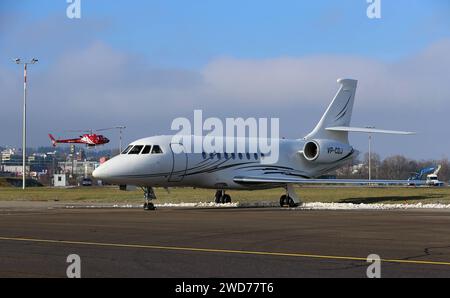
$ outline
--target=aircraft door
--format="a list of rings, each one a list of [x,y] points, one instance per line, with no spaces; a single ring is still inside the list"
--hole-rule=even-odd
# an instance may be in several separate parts
[[[187,155],[184,149],[184,148],[183,144],[179,143],[171,143],[170,145],[172,156],[172,160],[173,160],[171,173],[168,179],[169,182],[178,182],[182,181],[186,173],[188,160],[187,159]]]

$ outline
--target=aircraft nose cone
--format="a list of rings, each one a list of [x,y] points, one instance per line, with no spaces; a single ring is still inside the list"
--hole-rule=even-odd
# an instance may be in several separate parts
[[[93,171],[92,176],[97,179],[108,182],[115,182],[121,174],[122,170],[120,166],[120,161],[115,157],[103,163],[99,166]]]
[[[94,178],[104,180],[110,178],[115,174],[112,170],[114,169],[114,167],[111,163],[113,162],[110,160],[105,162],[99,166],[93,171],[92,175]]]
[[[106,175],[105,167],[102,165],[101,165],[95,169],[92,174],[93,177],[97,179],[104,179]]]

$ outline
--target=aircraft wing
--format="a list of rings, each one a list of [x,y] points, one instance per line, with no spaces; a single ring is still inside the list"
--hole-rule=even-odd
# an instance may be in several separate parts
[[[268,184],[266,183],[283,184],[302,184],[306,185],[311,184],[339,184],[362,185],[374,184],[395,185],[405,185],[409,184],[418,185],[424,185],[426,181],[420,180],[377,180],[355,179],[308,179],[304,178],[290,177],[283,175],[275,175],[271,176],[265,175],[263,176],[238,176],[234,177],[233,181],[240,184],[256,184],[261,183]]]

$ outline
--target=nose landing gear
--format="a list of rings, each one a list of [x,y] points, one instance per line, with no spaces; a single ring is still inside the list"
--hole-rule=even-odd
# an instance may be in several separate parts
[[[215,196],[215,202],[216,204],[220,204],[231,203],[231,196],[227,194],[226,195],[224,190],[217,190]]]
[[[144,210],[148,211],[151,210],[156,210],[156,208],[152,202],[151,201],[157,198],[152,187],[143,187],[144,195],[144,197],[145,201],[143,206]]]

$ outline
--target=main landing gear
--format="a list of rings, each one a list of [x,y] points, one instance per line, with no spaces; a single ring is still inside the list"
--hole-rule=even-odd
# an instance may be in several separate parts
[[[288,206],[292,208],[300,206],[294,202],[292,198],[287,195],[282,195],[280,198],[280,206],[283,207]]]
[[[215,202],[216,204],[220,204],[231,203],[231,196],[227,194],[226,195],[224,190],[217,190],[215,196]]]
[[[300,206],[302,203],[300,199],[296,194],[294,190],[293,185],[289,184],[287,185],[286,186],[286,194],[282,195],[280,198],[280,206],[283,207],[287,206],[291,208],[294,208]]]
[[[155,210],[156,208],[154,205],[151,201],[157,198],[152,187],[144,187],[143,186],[144,196],[145,201],[143,206],[144,210],[148,211],[151,210]]]

